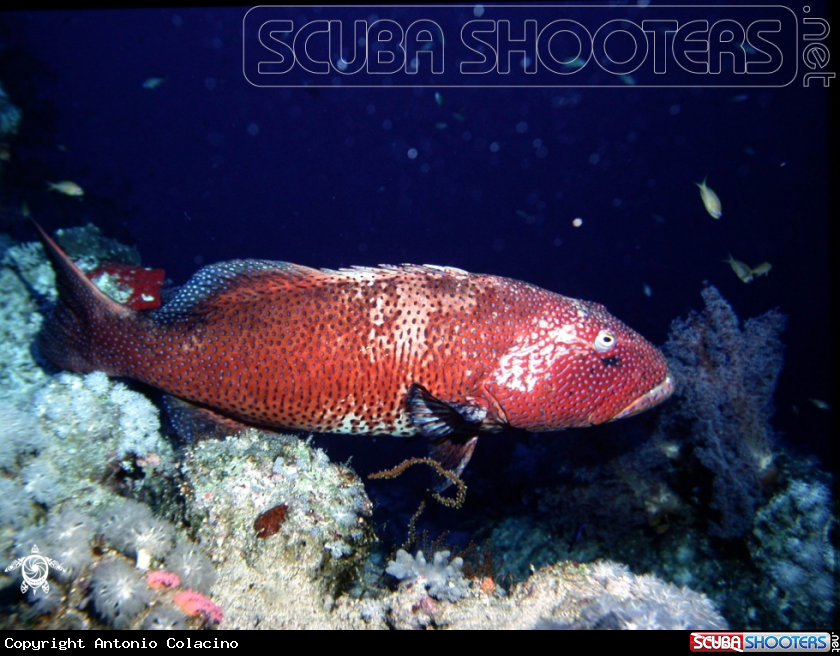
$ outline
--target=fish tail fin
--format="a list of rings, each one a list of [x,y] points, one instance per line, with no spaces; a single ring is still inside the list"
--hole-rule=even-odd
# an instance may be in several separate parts
[[[57,366],[70,370],[83,372],[100,371],[114,375],[124,374],[114,357],[107,357],[107,343],[116,335],[124,334],[130,326],[136,324],[139,318],[137,312],[116,302],[103,293],[70,259],[67,255],[41,227],[38,223],[32,220],[55,272],[58,299],[50,315],[45,321],[37,341],[41,353]]]

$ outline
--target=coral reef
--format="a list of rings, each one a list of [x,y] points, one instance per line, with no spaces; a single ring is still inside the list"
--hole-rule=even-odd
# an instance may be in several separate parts
[[[392,628],[524,629],[530,628],[713,629],[725,629],[728,625],[705,596],[664,582],[652,576],[635,576],[624,567],[606,560],[587,565],[558,564],[538,570],[527,580],[514,587],[507,596],[483,594],[478,586],[471,588],[468,596],[457,603],[433,601],[421,586],[405,587],[379,603],[385,605],[387,625]]]
[[[52,573],[53,584],[47,593],[37,592],[27,595],[31,606],[21,613],[21,621],[45,628],[78,628],[93,628],[103,623],[118,629],[155,625],[169,625],[181,628],[199,628],[207,622],[203,616],[190,621],[191,612],[178,611],[177,594],[187,592],[196,595],[201,593],[182,589],[182,582],[177,575],[158,569],[146,572],[143,567],[164,565],[173,568],[180,565],[185,552],[200,550],[183,536],[179,536],[181,553],[176,557],[171,549],[175,526],[153,515],[147,506],[128,499],[114,499],[111,505],[95,513],[89,504],[67,501],[56,511],[49,513],[43,526],[31,525],[18,533],[15,553],[24,555],[32,544],[37,544],[64,569]]]
[[[759,512],[756,518],[751,545],[753,562],[766,573],[763,593],[776,602],[768,606],[777,612],[771,621],[796,629],[815,629],[830,623],[834,597],[837,553],[830,540],[831,529],[836,520],[831,513],[831,496],[828,487],[818,482],[809,483],[801,480],[792,480],[786,488],[778,492]]]
[[[199,441],[186,447],[183,468],[187,493],[187,519],[203,545],[211,550],[218,575],[214,589],[216,601],[227,611],[223,627],[300,627],[332,625],[324,616],[324,600],[333,598],[353,581],[375,537],[369,519],[373,508],[359,479],[349,468],[331,463],[323,451],[312,448],[297,437],[250,430],[235,438]],[[264,512],[281,504],[288,507],[278,533],[258,538],[255,520]],[[289,607],[290,599],[295,599],[293,613]]]

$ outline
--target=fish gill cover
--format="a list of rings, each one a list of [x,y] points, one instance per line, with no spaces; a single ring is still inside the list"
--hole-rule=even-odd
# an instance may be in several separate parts
[[[830,331],[827,102],[833,75],[824,2],[761,8],[738,2],[681,8],[641,1],[575,7],[284,7],[253,10],[208,8],[3,14],[0,24],[0,397],[6,419],[0,431],[0,554],[10,566],[32,556],[33,544],[65,569],[49,570],[49,589],[21,591],[23,567],[4,572],[0,626],[18,628],[484,627],[821,629],[833,614],[837,530],[829,442],[834,404]],[[599,426],[539,434],[540,422],[486,436],[496,407],[436,392],[433,377],[405,382],[415,419],[431,439],[273,433],[222,420],[199,398],[201,417],[176,398],[164,405],[155,390],[102,374],[59,371],[35,345],[57,298],[55,275],[26,217],[37,219],[79,268],[123,303],[163,305],[158,319],[195,318],[197,283],[219,292],[220,277],[189,280],[199,270],[240,276],[257,259],[335,271],[353,266],[360,281],[381,263],[413,263],[515,280],[582,301],[577,310],[620,319],[621,327],[584,332],[592,359],[578,364],[598,381],[625,366],[607,337],[637,334],[663,353],[674,382],[673,397],[646,412]],[[547,356],[522,340],[503,389],[527,388]],[[124,332],[74,333],[105,353],[126,344]],[[449,489],[421,466],[431,454],[460,477]],[[338,386],[362,389],[344,368],[329,377]],[[245,341],[232,365],[247,367],[256,356]],[[570,332],[534,324],[568,348]],[[662,399],[655,393],[623,407],[636,411]],[[333,404],[314,402],[308,412],[337,413]],[[480,327],[470,321],[444,324],[451,331]],[[297,362],[307,363],[305,341],[295,346]],[[244,287],[237,311],[256,301]],[[403,308],[382,305],[368,320]],[[359,343],[358,361],[377,362]],[[153,362],[150,343],[136,357]],[[383,383],[386,371],[365,374]]]

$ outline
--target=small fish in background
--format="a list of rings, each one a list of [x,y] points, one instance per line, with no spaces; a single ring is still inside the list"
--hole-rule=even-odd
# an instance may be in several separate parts
[[[772,269],[772,265],[768,262],[765,261],[755,267],[751,271],[753,276],[756,277],[763,275],[767,275],[770,271]]]
[[[435,129],[439,130],[443,130],[447,129],[448,125],[446,122],[436,122],[434,125]]]
[[[163,84],[167,80],[163,77],[149,77],[143,82],[142,87],[148,90],[152,90],[156,89]]]
[[[625,85],[632,86],[636,85],[636,81],[634,77],[632,75],[626,74],[620,76],[620,79]]]
[[[750,97],[748,93],[742,93],[744,94],[739,94],[734,96],[730,98],[730,102],[735,103],[739,103],[744,102],[750,98],[748,97]]]
[[[441,93],[437,92],[435,92],[434,97],[436,103],[438,107],[442,107],[445,105],[445,101]]]
[[[49,192],[50,191],[54,191],[68,196],[75,197],[81,200],[84,195],[84,191],[77,183],[67,180],[55,183],[47,182]]]
[[[720,199],[714,191],[706,185],[707,176],[705,177],[702,183],[694,183],[699,187],[702,200],[706,210],[711,217],[715,219],[720,219],[722,215],[722,207]]]
[[[831,406],[825,401],[820,399],[814,398],[807,399],[817,408],[823,410],[830,410]]]
[[[645,296],[649,298],[652,297],[652,289],[650,285],[646,283],[644,284],[643,285],[643,292]]]
[[[745,283],[750,283],[753,279],[753,270],[743,262],[734,259],[730,253],[728,259],[723,261],[729,264],[738,277]]]

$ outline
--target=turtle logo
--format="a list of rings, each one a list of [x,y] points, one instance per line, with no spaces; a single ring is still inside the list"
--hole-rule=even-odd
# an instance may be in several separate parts
[[[21,568],[24,581],[21,585],[21,590],[24,594],[31,586],[34,592],[42,588],[45,594],[49,592],[49,584],[47,581],[50,567],[59,571],[66,571],[60,563],[44,556],[40,555],[37,545],[33,545],[30,555],[17,559],[5,569],[5,573],[16,569]]]

